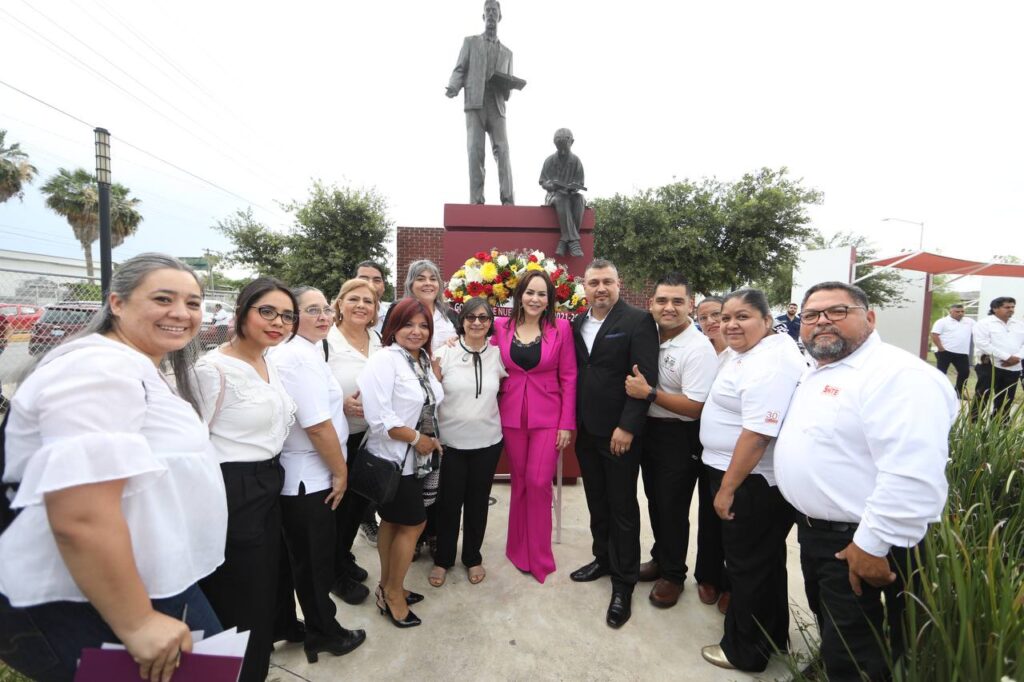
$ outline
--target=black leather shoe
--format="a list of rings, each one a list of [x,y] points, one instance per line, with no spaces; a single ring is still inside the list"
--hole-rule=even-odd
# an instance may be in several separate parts
[[[317,663],[319,653],[329,653],[336,656],[342,656],[359,647],[366,640],[366,634],[364,630],[343,630],[343,634],[327,637],[309,634],[304,644],[304,649],[308,663]]]
[[[369,589],[346,575],[336,582],[330,591],[347,604],[354,605],[358,605],[365,601],[369,594]]]
[[[344,567],[344,573],[353,580],[360,583],[364,582],[368,577],[368,572],[353,561]]]
[[[631,615],[631,595],[622,593],[614,592],[607,611],[606,622],[612,628],[618,629],[628,621]]]
[[[595,560],[571,573],[569,578],[576,582],[591,582],[609,574],[608,568],[603,567],[595,558]]]

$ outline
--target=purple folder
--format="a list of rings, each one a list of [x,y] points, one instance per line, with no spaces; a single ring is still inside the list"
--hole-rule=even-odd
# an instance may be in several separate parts
[[[124,650],[87,649],[83,649],[74,682],[140,682],[139,667],[130,654]],[[243,661],[241,658],[187,653],[182,653],[180,665],[172,677],[172,682],[237,682]]]

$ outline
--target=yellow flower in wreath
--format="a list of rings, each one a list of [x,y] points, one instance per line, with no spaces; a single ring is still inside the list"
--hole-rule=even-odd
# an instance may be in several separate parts
[[[508,291],[505,286],[501,283],[495,283],[492,290],[494,295],[498,300],[499,302],[503,302],[508,296]]]
[[[481,266],[480,271],[481,278],[485,282],[493,282],[497,274],[497,267],[491,262],[486,262]]]
[[[531,262],[526,265],[526,270],[542,271],[545,269],[539,263]]]

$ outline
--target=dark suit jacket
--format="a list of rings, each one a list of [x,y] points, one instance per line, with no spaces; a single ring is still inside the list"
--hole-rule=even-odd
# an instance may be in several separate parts
[[[607,314],[589,354],[580,332],[586,315],[578,315],[572,323],[578,368],[576,416],[580,427],[595,435],[609,437],[617,426],[637,436],[642,432],[649,404],[646,400],[629,398],[625,391],[625,381],[635,363],[651,386],[656,386],[658,375],[659,338],[656,325],[650,314],[632,306],[620,299]]]

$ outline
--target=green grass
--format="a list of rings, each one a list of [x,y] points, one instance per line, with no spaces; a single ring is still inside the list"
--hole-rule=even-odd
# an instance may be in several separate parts
[[[0,661],[0,682],[31,682],[29,678],[23,676],[9,669]]]

